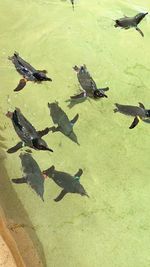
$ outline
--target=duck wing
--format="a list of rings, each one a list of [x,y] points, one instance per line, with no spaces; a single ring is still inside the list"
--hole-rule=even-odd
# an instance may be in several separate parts
[[[135,29],[140,33],[142,37],[144,37],[144,33],[137,27]]]
[[[26,79],[21,79],[19,82],[19,83],[15,89],[13,90],[16,92],[17,92],[23,89],[26,85]]]
[[[132,129],[136,127],[139,122],[140,121],[138,116],[136,116],[133,121],[129,128]]]
[[[7,150],[7,153],[13,153],[17,152],[21,147],[22,149],[23,143],[24,142],[19,142],[18,144],[14,146]]]
[[[63,197],[67,194],[67,190],[66,192],[64,188],[60,193],[54,200],[56,202],[57,202],[63,199]]]

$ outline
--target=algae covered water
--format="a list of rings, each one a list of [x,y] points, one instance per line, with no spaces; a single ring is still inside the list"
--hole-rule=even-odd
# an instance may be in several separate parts
[[[68,267],[72,266],[91,267],[101,266],[106,267],[150,267],[150,247],[149,243],[150,233],[150,206],[150,171],[149,167],[150,137],[150,125],[142,122],[133,130],[129,130],[132,118],[113,113],[114,103],[137,105],[138,101],[144,103],[146,107],[150,109],[150,65],[149,61],[150,21],[149,15],[141,22],[140,27],[144,33],[144,39],[135,29],[123,30],[114,27],[114,20],[125,15],[132,16],[140,12],[147,12],[150,8],[149,0],[116,1],[82,0],[75,1],[75,7],[74,12],[70,1],[50,0],[13,0],[0,1],[1,24],[0,31],[1,40],[0,45],[1,97],[0,114],[1,121],[0,130],[0,140],[1,148],[5,151],[19,141],[11,122],[5,115],[8,110],[13,111],[17,106],[25,116],[39,131],[53,125],[47,104],[56,101],[67,114],[70,120],[78,113],[80,117],[74,127],[80,146],[76,144],[60,133],[50,133],[43,138],[54,151],[54,153],[33,150],[32,155],[43,171],[53,165],[58,170],[67,172],[74,175],[81,167],[83,171],[81,181],[89,195],[90,199],[74,194],[68,194],[58,204],[52,200],[60,193],[60,189],[51,179],[46,179],[44,183],[44,202],[26,185],[12,185],[28,216],[31,221],[43,251],[43,264],[48,267]],[[109,86],[108,97],[97,101],[89,99],[69,109],[67,99],[79,91],[78,80],[72,66],[85,64],[99,88]],[[36,84],[29,82],[23,90],[17,93],[13,91],[21,77],[16,71],[12,63],[8,60],[8,56],[12,56],[16,50],[25,60],[38,69],[46,69],[53,81]],[[5,166],[11,183],[11,178],[20,178],[22,174],[19,152],[12,154],[5,153]],[[0,187],[1,195],[7,195],[6,201],[13,199],[13,195],[2,183]],[[6,205],[9,212],[17,217],[20,211],[20,207]]]

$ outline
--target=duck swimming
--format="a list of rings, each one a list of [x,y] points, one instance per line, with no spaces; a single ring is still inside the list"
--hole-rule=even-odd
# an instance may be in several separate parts
[[[138,13],[136,16],[132,17],[128,17],[126,16],[122,18],[115,20],[116,24],[113,26],[117,27],[120,27],[126,29],[132,28],[133,27],[140,33],[143,38],[144,36],[143,32],[139,29],[137,25],[139,24],[148,13],[148,12],[145,13]]]
[[[109,97],[104,92],[109,90],[109,87],[104,88],[100,88],[98,89],[96,84],[95,82],[88,71],[86,67],[86,65],[84,65],[80,67],[76,66],[73,68],[77,73],[77,77],[80,84],[82,88],[82,92],[80,94],[76,95],[70,97],[71,100],[81,99],[86,100],[87,97],[94,98],[92,99],[97,99],[105,97],[105,98]]]
[[[115,107],[114,112],[119,112],[125,115],[132,116],[134,117],[134,119],[130,127],[128,128],[132,129],[138,124],[140,120],[144,121],[145,122],[150,123],[150,119],[147,118],[150,118],[150,110],[144,108],[146,107],[141,103],[139,101],[139,106],[123,105],[117,103],[115,104],[116,108]]]
[[[41,83],[43,81],[52,81],[52,79],[47,77],[46,75],[47,71],[45,70],[37,70],[24,60],[19,56],[19,53],[15,52],[13,56],[8,58],[10,60],[11,60],[19,74],[21,74],[23,77],[23,79],[21,79],[18,85],[14,90],[14,91],[18,91],[22,90],[25,86],[27,81],[32,81],[37,83]]]
[[[44,130],[40,131],[36,131],[36,130],[32,125],[23,115],[20,110],[20,109],[17,108],[13,111],[15,112],[9,112],[5,115],[11,119],[15,130],[17,134],[21,140],[17,145],[7,150],[8,153],[13,153],[17,151],[21,148],[23,147],[23,145],[30,147],[37,150],[46,150],[52,152],[53,152],[53,150],[49,148],[45,141],[41,137],[49,133],[49,128],[45,128]]]

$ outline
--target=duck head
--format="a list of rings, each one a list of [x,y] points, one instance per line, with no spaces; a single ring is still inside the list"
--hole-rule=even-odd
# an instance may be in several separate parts
[[[49,148],[48,147],[46,143],[43,139],[37,138],[38,139],[33,139],[32,142],[35,149],[42,150],[46,150],[52,152],[53,152],[53,150]]]
[[[145,111],[146,117],[150,118],[150,110],[147,110]]]
[[[86,65],[85,64],[79,67],[76,65],[72,68],[78,73],[80,72],[81,73],[86,73],[87,71]]]
[[[115,20],[116,24],[115,23],[114,27],[121,27],[120,20],[116,19],[118,20]]]
[[[108,98],[108,97],[102,90],[98,89],[96,89],[95,91],[94,89],[93,96],[95,99],[96,99],[104,97]]]
[[[148,12],[144,13],[138,13],[135,17],[136,24],[138,25],[141,21],[148,13]]]
[[[33,75],[37,81],[52,81],[52,79],[47,77],[45,72],[41,71],[36,71],[38,72],[33,73]]]

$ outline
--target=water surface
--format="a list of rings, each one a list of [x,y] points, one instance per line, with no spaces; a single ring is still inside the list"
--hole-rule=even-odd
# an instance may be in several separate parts
[[[39,240],[43,247],[47,267],[77,267],[95,267],[99,266],[108,267],[150,267],[150,247],[149,243],[150,233],[150,207],[149,203],[150,195],[150,174],[149,165],[150,125],[141,123],[133,130],[129,130],[132,119],[119,114],[113,114],[114,102],[136,105],[139,101],[144,103],[146,107],[150,108],[150,74],[149,54],[150,32],[150,19],[148,15],[139,26],[145,35],[144,39],[133,29],[127,31],[114,28],[114,19],[119,18],[125,15],[131,16],[143,11],[149,11],[150,5],[148,0],[127,1],[115,0],[78,0],[75,4],[75,11],[73,12],[70,1],[48,0],[13,0],[0,1],[1,24],[0,31],[0,40],[1,100],[0,111],[2,144],[5,150],[19,141],[10,121],[4,116],[7,111],[19,107],[24,114],[38,130],[53,125],[46,103],[57,100],[71,120],[78,112],[80,117],[74,128],[81,146],[76,145],[60,133],[50,134],[44,138],[55,153],[33,151],[32,155],[43,170],[55,164],[56,169],[74,174],[80,167],[84,171],[81,181],[91,198],[68,194],[59,204],[52,201],[59,193],[61,189],[50,180],[45,180],[44,204],[27,185],[12,185],[34,227]],[[79,90],[78,82],[72,66],[85,64],[99,87],[110,86],[109,98],[95,102],[91,100],[75,106],[70,110],[67,106],[66,100]],[[24,90],[18,93],[13,92],[20,78],[13,65],[7,58],[15,51],[19,52],[22,57],[38,69],[47,69],[49,76],[53,79],[52,83],[35,84],[28,82]],[[9,178],[19,178],[22,174],[19,152],[15,154],[6,156],[5,163]],[[8,196],[13,199],[13,194]]]

